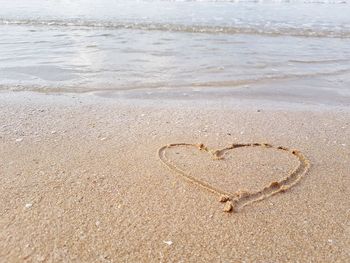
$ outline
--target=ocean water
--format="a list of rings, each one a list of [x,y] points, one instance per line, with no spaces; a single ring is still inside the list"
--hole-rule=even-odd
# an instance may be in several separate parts
[[[350,97],[350,4],[347,0],[293,1],[171,1],[150,0],[146,1],[117,0],[0,0],[0,90],[25,90],[47,92],[105,92],[146,91],[150,94],[161,93],[171,94],[181,90],[214,94],[223,91],[233,96],[237,90],[246,90],[250,95],[268,93],[292,96],[321,97],[347,102]]]

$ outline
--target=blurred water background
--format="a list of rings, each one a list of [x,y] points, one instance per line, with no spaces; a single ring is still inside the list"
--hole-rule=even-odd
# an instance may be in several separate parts
[[[350,3],[345,1],[184,1],[80,0],[0,0],[0,90],[26,90],[48,92],[61,92],[116,91],[141,90],[153,95],[158,91],[169,94],[185,90],[190,92],[225,91],[228,95],[243,89],[251,94],[269,92],[276,95],[281,94],[316,97],[321,95],[329,100],[330,96],[346,103],[350,95]]]

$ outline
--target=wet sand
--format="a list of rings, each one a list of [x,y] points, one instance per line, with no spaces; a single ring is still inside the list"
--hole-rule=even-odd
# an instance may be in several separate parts
[[[0,237],[0,262],[257,262],[346,262],[350,260],[350,112],[348,108],[308,105],[291,106],[252,102],[218,102],[167,100],[108,99],[91,95],[43,95],[27,93],[0,93]],[[174,170],[169,169],[159,160],[158,151],[164,145],[182,143],[202,143],[212,149],[221,149],[235,143],[266,143],[296,149],[305,155],[310,162],[310,168],[297,184],[283,192],[246,205],[236,212],[223,212],[224,204],[219,202],[217,195],[183,178]],[[297,164],[296,160],[273,149],[256,149],[252,147],[230,153],[222,160],[215,160],[198,150],[176,149],[167,156],[188,174],[226,192],[235,192],[240,190],[257,191],[272,182],[283,180]]]

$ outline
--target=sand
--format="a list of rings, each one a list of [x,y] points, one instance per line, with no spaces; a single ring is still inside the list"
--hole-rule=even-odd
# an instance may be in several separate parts
[[[174,100],[107,99],[90,94],[72,95],[45,95],[17,92],[19,93],[0,93],[0,262],[282,262],[349,262],[350,258],[350,114],[349,108],[311,105],[279,105],[266,102],[210,101]],[[224,212],[225,203],[220,203],[216,194],[186,180],[175,171],[165,166],[159,158],[158,151],[163,145],[182,143],[202,143],[211,149],[220,149],[236,143],[267,143],[299,150],[310,162],[310,168],[297,183],[287,190],[246,205],[236,212]],[[292,155],[284,155],[276,150],[250,147],[246,149],[236,149],[222,160],[215,160],[199,150],[179,149],[170,153],[168,158],[188,174],[226,192],[255,192],[272,183],[283,180],[299,163]]]

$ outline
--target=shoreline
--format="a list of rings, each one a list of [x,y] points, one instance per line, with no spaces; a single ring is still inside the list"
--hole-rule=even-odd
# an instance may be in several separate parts
[[[110,99],[92,94],[79,95],[75,94],[47,95],[24,92],[4,93],[0,92],[0,197],[3,201],[0,205],[0,259],[8,262],[25,260],[47,262],[63,260],[70,261],[112,261],[170,262],[175,261],[196,262],[200,256],[202,261],[311,261],[345,262],[350,258],[349,212],[350,158],[350,108],[308,104],[291,104],[231,99],[221,103],[217,100],[151,100],[116,98]],[[214,149],[224,148],[233,143],[261,142],[284,146],[300,150],[311,161],[311,168],[297,185],[285,192],[247,206],[237,213],[224,213],[217,197],[186,182],[164,167],[157,155],[158,149],[168,143],[203,143]],[[183,151],[173,152],[170,157],[194,176],[208,180],[220,187],[237,188],[260,188],[272,180],[276,180],[292,168],[294,163],[288,159],[275,153],[248,149],[231,155],[221,163],[211,162],[199,152]]]
[[[177,108],[186,107],[191,108],[206,107],[216,109],[228,110],[232,109],[257,110],[265,109],[269,110],[318,112],[322,111],[329,112],[348,112],[350,109],[350,105],[340,103],[340,102],[329,103],[322,101],[315,100],[311,101],[286,96],[281,99],[280,97],[260,96],[253,97],[253,94],[246,96],[242,94],[237,94],[225,95],[225,92],[215,91],[213,94],[209,92],[201,90],[189,92],[188,90],[184,90],[166,95],[168,89],[163,92],[135,91],[98,91],[78,93],[62,92],[54,92],[50,93],[33,91],[16,91],[0,90],[0,101],[11,104],[31,102],[40,103],[49,102],[65,104],[74,104],[82,100],[87,105],[96,105],[100,104],[107,105],[113,105],[117,104],[126,106],[135,105],[142,107],[157,107],[161,106],[173,108]]]
[[[33,87],[28,89],[4,87],[0,87],[0,94],[13,94],[17,93],[21,94],[44,95],[52,96],[63,95],[83,97],[95,96],[97,100],[101,98],[112,100],[121,100],[128,101],[137,100],[142,103],[146,101],[156,101],[160,100],[169,101],[202,101],[210,103],[220,102],[226,104],[240,103],[242,105],[249,104],[247,105],[257,104],[279,106],[291,106],[295,108],[301,107],[306,109],[311,106],[342,108],[346,109],[350,107],[350,94],[343,88],[330,88],[320,87],[316,84],[308,85],[310,80],[299,79],[292,83],[280,81],[270,82],[265,83],[261,82],[255,85],[241,85],[230,87],[175,87],[171,88],[167,87],[142,88],[108,89],[81,89],[47,88]]]

